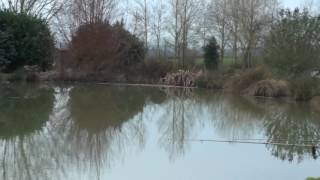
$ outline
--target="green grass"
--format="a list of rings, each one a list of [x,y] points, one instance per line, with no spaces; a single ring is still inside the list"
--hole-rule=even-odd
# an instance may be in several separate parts
[[[233,59],[232,57],[225,57],[223,63],[223,64],[227,66],[232,65],[234,60]],[[204,65],[204,58],[198,58],[195,60],[195,64],[198,65]]]
[[[204,58],[196,58],[195,61],[195,65],[200,66],[204,66]]]
[[[234,61],[233,57],[225,57],[224,60],[223,64],[226,66],[229,66],[233,64],[234,62]]]
[[[224,58],[223,65],[227,67],[233,65],[234,61],[233,57],[229,56],[227,56]],[[195,63],[194,64],[198,67],[204,67],[204,59],[203,57],[199,57],[195,59]],[[169,59],[171,60],[169,61],[178,62],[178,60],[173,58],[171,59]]]
[[[320,180],[320,178],[308,178],[305,180]]]

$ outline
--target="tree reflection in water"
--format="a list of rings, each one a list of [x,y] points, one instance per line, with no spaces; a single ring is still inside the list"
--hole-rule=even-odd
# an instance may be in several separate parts
[[[72,125],[68,133],[68,137],[67,142],[70,146],[71,150],[76,155],[75,160],[79,166],[83,162],[89,162],[80,170],[84,171],[89,169],[86,167],[94,167],[96,172],[97,177],[99,177],[101,167],[111,167],[113,162],[117,162],[128,146],[139,144],[139,147],[143,147],[145,138],[144,139],[145,128],[142,116],[143,109],[148,95],[143,90],[143,89],[119,87],[111,87],[107,89],[98,86],[93,88],[91,87],[89,92],[87,88],[75,88],[71,94],[71,103]]]
[[[51,99],[51,103],[47,103],[50,99],[48,96],[44,96],[35,97],[31,104],[22,103],[24,108],[17,106],[5,108],[1,106],[1,111],[12,113],[4,113],[1,117],[7,114],[11,119],[1,119],[1,122],[10,122],[4,127],[8,127],[13,122],[17,122],[21,117],[25,117],[28,123],[38,122],[37,116],[45,121],[32,130],[28,129],[28,134],[22,134],[23,132],[8,129],[9,134],[5,131],[0,131],[0,137],[6,137],[0,141],[1,145],[0,153],[2,154],[1,161],[2,179],[6,180],[17,179],[21,180],[54,179],[82,178],[83,174],[100,180],[101,168],[110,167],[112,162],[119,160],[121,155],[125,152],[127,146],[139,144],[141,149],[143,147],[145,138],[145,126],[142,118],[143,109],[146,103],[147,99],[154,99],[153,97],[149,98],[148,93],[140,89],[132,88],[102,88],[98,87],[92,88],[87,92],[87,88],[83,87],[69,88],[54,88],[54,98]],[[21,109],[24,114],[20,117],[13,114],[15,108]],[[43,112],[46,116],[37,114],[39,109],[45,109],[46,104],[53,104]],[[66,168],[70,170],[70,166],[77,173],[65,172]],[[35,91],[40,95],[39,89],[36,88]],[[10,138],[5,138],[10,134]],[[40,107],[33,107],[37,105]]]
[[[22,85],[17,86],[19,87],[8,86],[0,89],[0,94],[6,94],[6,97],[0,97],[0,138],[9,139],[16,136],[26,136],[27,134],[31,134],[35,131],[41,131],[48,119],[49,114],[52,108],[53,100],[52,90],[44,87],[38,89],[32,86]]]
[[[210,109],[215,109],[213,122],[214,128],[218,133],[230,140],[245,139],[249,139],[256,135],[260,133],[262,126],[264,118],[264,108],[252,103],[253,99],[240,97],[229,95],[221,95],[214,101],[208,102],[208,105],[212,108]]]
[[[193,127],[195,126],[196,120],[195,120],[197,112],[199,112],[196,107],[196,101],[192,96],[193,94],[191,89],[170,89],[165,89],[168,96],[166,101],[163,105],[166,111],[165,112],[158,122],[160,134],[159,141],[160,145],[169,153],[170,159],[174,160],[176,158],[180,155],[184,155],[188,143],[185,141],[191,138],[192,134]]]
[[[195,130],[202,130],[195,127],[204,123],[207,127],[210,123],[213,128],[212,130],[229,140],[250,140],[262,142],[304,145],[308,145],[308,147],[294,146],[268,145],[265,147],[270,150],[272,155],[282,160],[292,162],[301,162],[306,158],[315,158],[319,153],[319,149],[312,149],[309,145],[320,146],[320,123],[319,118],[312,113],[308,104],[300,102],[296,103],[285,100],[278,100],[257,98],[237,97],[198,91],[195,94],[185,90],[172,91],[174,92],[167,91],[168,97],[164,105],[166,112],[159,120],[160,138],[160,144],[169,154],[172,159],[184,154],[190,145],[190,140],[196,134]],[[209,122],[203,122],[201,118],[201,113],[212,114],[208,117]],[[312,151],[317,150],[316,154]]]
[[[197,136],[198,131],[201,131],[202,127],[209,126],[211,125],[213,131],[231,139],[236,139],[242,137],[250,138],[257,133],[255,132],[261,130],[263,123],[263,111],[258,107],[256,107],[246,100],[241,98],[228,97],[223,95],[220,93],[211,93],[213,92],[199,90],[195,91],[191,89],[167,89],[166,92],[168,97],[163,106],[165,109],[164,115],[160,118],[158,123],[160,132],[159,143],[169,154],[170,159],[174,160],[178,157],[184,155],[190,146],[191,140]]]
[[[54,163],[48,160],[49,155],[42,152],[47,142],[42,140],[45,136],[44,129],[49,118],[50,111],[52,110],[53,100],[52,90],[46,87],[38,88],[25,85],[16,86],[1,88],[1,91],[6,91],[8,92],[6,96],[1,98],[0,113],[0,155],[1,179],[7,180],[8,179],[17,179],[21,180],[28,179],[39,179],[39,177],[45,177],[49,176],[42,171],[38,171],[43,167],[44,162],[52,168]]]
[[[266,136],[268,137],[268,142],[277,142],[290,144],[307,145],[311,145],[320,146],[320,121],[315,115],[310,112],[310,106],[306,103],[299,103],[291,102],[289,103],[268,103],[269,109],[267,115],[267,119],[265,123]],[[273,155],[283,160],[294,161],[302,162],[305,158],[315,158],[311,147],[287,146],[276,146],[268,145],[268,150],[269,148]]]
[[[205,128],[227,139],[256,138],[259,134],[269,142],[277,142],[295,144],[312,144],[319,145],[320,129],[320,123],[317,117],[311,113],[307,104],[290,102],[283,100],[273,100],[237,97],[228,96],[204,90],[180,89],[165,89],[161,91],[155,88],[119,87],[110,87],[90,85],[90,87],[84,86],[47,88],[27,87],[21,86],[1,88],[0,105],[0,175],[2,180],[72,179],[89,178],[100,179],[106,168],[111,168],[119,161],[127,156],[134,149],[142,151],[146,144],[150,124],[154,124],[157,128],[156,137],[148,141],[154,141],[169,154],[169,158],[173,160],[186,154],[193,146],[188,140],[198,137],[199,133]],[[282,160],[301,162],[307,158],[313,158],[314,154],[311,148],[272,145],[266,145],[272,155]],[[151,121],[154,112],[163,111],[155,121]]]

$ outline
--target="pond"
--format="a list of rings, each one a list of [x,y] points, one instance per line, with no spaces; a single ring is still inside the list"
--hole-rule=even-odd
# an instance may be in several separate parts
[[[69,85],[41,85],[11,84],[0,87],[0,179],[7,180],[122,180],[211,180],[215,179],[226,180],[304,180],[308,177],[320,177],[320,162],[318,158],[320,150],[315,147],[320,145],[320,116],[312,111],[308,103],[281,100],[232,96],[208,90],[145,87],[73,84]]]

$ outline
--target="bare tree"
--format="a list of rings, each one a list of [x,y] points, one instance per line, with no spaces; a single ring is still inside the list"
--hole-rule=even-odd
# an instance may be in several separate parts
[[[236,62],[239,56],[239,49],[241,49],[243,57],[244,62],[244,66],[248,68],[253,66],[253,59],[254,53],[263,35],[267,30],[272,22],[276,11],[278,6],[278,0],[211,0],[211,15],[209,16],[211,21],[214,25],[214,30],[218,36],[218,40],[220,41],[220,57],[222,64],[224,59],[225,54],[225,50],[228,46],[232,47],[233,53],[234,62]]]
[[[71,38],[74,33],[79,26],[84,24],[100,22],[114,22],[116,18],[118,11],[118,0],[71,0],[69,1],[65,1],[62,8],[52,21],[51,26],[54,32],[56,32],[56,36],[59,43],[63,46],[65,46],[70,43]]]
[[[174,43],[174,50],[176,58],[180,59],[181,63],[184,68],[185,65],[186,51],[188,47],[189,43],[189,37],[194,29],[195,21],[197,18],[198,9],[199,5],[199,1],[197,0],[171,0],[170,5],[172,10],[171,17],[172,17],[169,26],[169,32],[173,38]]]
[[[244,65],[247,69],[253,66],[254,51],[257,47],[261,38],[262,34],[265,30],[265,29],[270,27],[269,25],[272,23],[276,8],[278,5],[278,0],[239,0],[239,20],[241,28],[240,39],[242,47],[244,61]]]
[[[149,15],[150,17],[149,9],[149,5],[147,0],[136,0],[135,2],[136,6],[133,11],[132,15],[133,15],[134,26],[135,26],[134,30],[135,34],[138,34],[139,36],[143,36],[144,44],[145,44],[145,48],[148,49],[149,33]]]
[[[182,30],[180,22],[181,16],[181,1],[183,0],[170,0],[169,4],[171,11],[170,15],[168,18],[168,31],[171,36],[173,37],[174,54],[177,59],[180,55],[180,46]]]
[[[211,20],[215,25],[215,30],[217,33],[219,37],[220,43],[220,63],[222,64],[224,60],[225,53],[225,49],[227,44],[228,31],[227,27],[228,23],[228,16],[227,12],[229,7],[229,0],[212,0],[211,3],[212,10],[210,14],[211,14]]]
[[[228,26],[230,38],[232,41],[233,59],[234,63],[237,63],[238,59],[238,55],[239,33],[239,1],[237,0],[230,0],[230,8],[228,8],[228,13],[229,19]]]
[[[158,0],[156,4],[154,5],[153,10],[154,15],[153,13],[152,29],[156,39],[157,53],[158,59],[162,58],[161,57],[161,41],[163,28],[164,20],[165,9],[165,5],[163,1],[164,0]]]
[[[188,12],[188,7],[190,0],[184,0],[183,3],[183,9],[181,21],[182,29],[183,29],[182,34],[182,66],[184,69],[185,65],[185,60],[186,50],[188,46],[187,42],[188,34],[188,25],[189,21]]]
[[[196,28],[194,27],[196,24],[199,11],[200,3],[202,1],[196,0],[183,0],[182,3],[182,16],[181,20],[182,32],[182,57],[181,59],[183,68],[185,67],[186,53],[187,50],[192,39],[191,37],[193,37],[193,32],[195,32]]]
[[[49,20],[58,13],[61,9],[63,5],[64,0],[7,0],[7,2],[0,2],[0,6],[1,8],[5,8],[19,13],[28,13],[38,15],[47,20]]]
[[[112,18],[116,10],[117,4],[118,6],[118,1],[116,0],[72,0],[72,4],[71,5],[72,15],[74,19],[75,20],[81,24],[82,23],[105,22],[103,21],[105,21],[109,22]]]
[[[202,10],[199,12],[197,17],[198,21],[196,25],[196,32],[200,41],[201,47],[204,47],[207,43],[208,40],[212,34],[213,27],[209,17],[210,15],[211,10],[210,3],[206,0],[202,1],[200,1],[200,6],[198,7]]]

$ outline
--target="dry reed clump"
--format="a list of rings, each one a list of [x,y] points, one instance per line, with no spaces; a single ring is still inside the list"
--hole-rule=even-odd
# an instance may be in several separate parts
[[[194,73],[190,71],[179,70],[177,73],[168,73],[165,77],[160,79],[160,84],[175,86],[191,87],[195,87],[196,86],[195,82],[198,76],[199,78],[200,74],[201,73]]]
[[[224,86],[224,91],[238,94],[242,94],[243,92],[244,91],[252,85],[260,81],[270,78],[270,74],[266,70],[265,68],[261,66],[254,69],[249,70],[241,74],[236,75],[230,78],[231,79],[227,81]]]
[[[320,114],[320,96],[315,96],[317,97],[313,97],[311,101],[311,106],[314,111]]]
[[[271,97],[280,97],[289,96],[290,92],[289,83],[285,81],[281,80],[275,80],[272,79],[268,80],[263,80],[253,84],[243,92],[243,94],[251,96]]]

